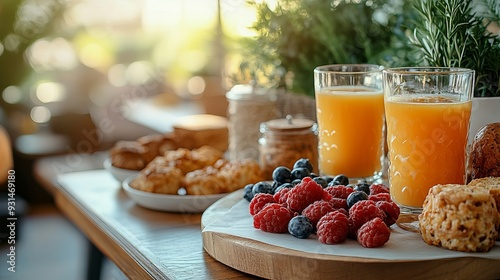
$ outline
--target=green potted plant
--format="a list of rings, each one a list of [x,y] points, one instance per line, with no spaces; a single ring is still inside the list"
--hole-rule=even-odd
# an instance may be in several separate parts
[[[471,121],[470,134],[472,139],[479,128],[488,123],[500,121],[498,110],[500,106],[500,31],[499,27],[500,19],[500,6],[497,0],[477,0],[473,1],[455,0],[420,0],[413,5],[418,13],[414,20],[414,30],[409,38],[411,44],[420,55],[419,65],[428,65],[448,67],[460,67],[474,69],[476,73],[476,80]]]
[[[244,60],[238,72],[232,76],[234,82],[239,83],[254,80],[260,87],[271,88],[280,88],[289,93],[294,93],[314,97],[313,70],[316,66],[328,64],[359,63],[381,64],[387,66],[414,65],[416,60],[405,34],[405,23],[412,24],[410,19],[414,16],[411,1],[397,0],[363,0],[359,1],[339,0],[285,0],[277,1],[275,6],[253,0],[248,2],[257,10],[257,18],[251,27],[256,35],[243,41],[241,45]]]

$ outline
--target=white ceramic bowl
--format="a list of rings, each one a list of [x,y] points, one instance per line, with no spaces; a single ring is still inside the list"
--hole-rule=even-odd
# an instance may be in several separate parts
[[[141,172],[139,171],[126,169],[120,168],[113,166],[110,158],[107,158],[104,162],[103,164],[104,168],[110,172],[115,179],[121,183],[127,178],[131,176],[136,176]]]
[[[208,195],[175,195],[161,194],[146,192],[132,188],[129,183],[137,176],[131,176],[123,180],[122,187],[126,194],[140,206],[154,210],[183,213],[200,213],[207,209],[211,205],[218,200],[229,193]]]

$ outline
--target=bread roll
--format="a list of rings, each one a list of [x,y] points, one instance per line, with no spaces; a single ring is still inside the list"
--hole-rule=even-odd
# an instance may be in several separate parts
[[[148,163],[148,154],[149,148],[143,145],[136,141],[118,141],[110,150],[109,152],[113,167],[114,166],[120,168],[132,170],[140,170],[144,168]]]
[[[491,123],[481,128],[474,137],[470,156],[471,174],[472,179],[487,177],[500,177],[500,122],[495,123]]]

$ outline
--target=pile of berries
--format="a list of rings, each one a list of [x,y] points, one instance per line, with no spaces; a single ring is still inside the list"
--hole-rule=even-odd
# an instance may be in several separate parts
[[[244,186],[244,198],[249,201],[249,211],[253,218],[253,226],[264,231],[274,233],[289,233],[295,237],[303,239],[308,237],[315,233],[320,242],[326,244],[340,244],[349,238],[357,240],[362,246],[370,248],[383,246],[390,238],[390,226],[395,223],[399,216],[400,212],[399,208],[391,199],[388,188],[382,184],[370,184],[363,182],[353,185],[349,185],[349,179],[343,175],[338,175],[334,177],[324,177],[315,175],[312,171],[312,166],[308,159],[299,159],[292,170],[285,167],[278,167],[273,171],[273,183],[264,181]]]

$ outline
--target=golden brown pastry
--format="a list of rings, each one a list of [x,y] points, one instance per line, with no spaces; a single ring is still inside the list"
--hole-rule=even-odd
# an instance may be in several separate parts
[[[500,177],[500,122],[495,123],[491,123],[481,128],[475,135],[472,145],[472,150],[470,155],[471,173],[472,179],[494,176],[492,177]]]
[[[495,200],[496,202],[497,209],[500,213],[500,177],[482,177],[484,178],[475,179],[471,181],[468,185],[471,186],[476,186],[481,187],[487,189]]]
[[[227,193],[243,188],[245,185],[263,180],[263,174],[262,170],[257,162],[249,159],[249,160],[232,161],[222,160],[217,161],[213,166],[209,166],[202,169],[187,173],[183,185],[186,190],[187,194],[196,195],[208,194]]]
[[[423,239],[427,244],[443,247],[451,250],[469,252],[487,252],[495,245],[495,241],[498,235],[497,229],[500,225],[500,215],[497,210],[495,200],[486,189],[477,187],[454,184],[449,184],[445,185],[436,185],[431,188],[423,204],[423,210],[419,217],[420,230]]]
[[[176,150],[170,151],[165,152],[163,159],[155,159],[154,161],[163,162],[160,164],[165,164],[170,166],[174,166],[178,168],[185,174],[192,171],[204,168],[205,167],[214,165],[217,161],[223,157],[223,153],[215,148],[208,146],[204,146],[197,149],[191,150],[183,148],[180,148]]]
[[[173,150],[177,149],[177,145],[174,140],[170,134],[153,134],[149,135],[143,136],[137,139],[139,143],[147,148],[146,159],[149,162],[159,155],[163,155],[166,151]]]
[[[209,166],[202,169],[197,170],[187,173],[183,182],[183,186],[186,191],[187,195],[203,195],[224,193],[225,186],[227,183],[225,178],[219,176],[219,170],[212,166]]]
[[[146,166],[148,162],[147,158],[148,148],[142,145],[136,141],[119,141],[110,149],[109,153],[113,166],[120,168],[134,170],[141,170]]]
[[[496,203],[497,210],[500,214],[500,177],[485,177],[483,178],[475,179],[471,181],[468,185],[473,186],[484,188],[488,190],[490,194],[494,199]],[[496,240],[500,240],[500,226],[496,229],[499,231],[499,235]]]
[[[147,192],[165,194],[169,194],[176,195],[181,185],[183,178],[184,178],[182,172],[178,168],[171,166],[149,165],[144,169],[140,173],[129,185],[133,188]]]
[[[239,160],[231,161],[221,167],[219,172],[219,176],[223,178],[227,182],[222,192],[232,192],[242,188],[246,185],[252,183],[256,183],[264,180],[263,171],[257,161],[249,159],[244,160]]]

